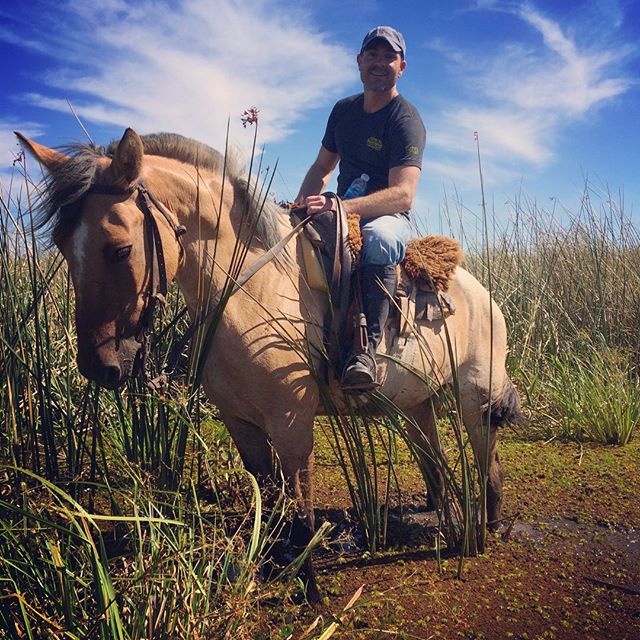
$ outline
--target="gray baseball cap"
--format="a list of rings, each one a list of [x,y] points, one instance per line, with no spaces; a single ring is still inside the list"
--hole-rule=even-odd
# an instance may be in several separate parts
[[[394,51],[401,54],[402,58],[405,59],[406,49],[405,41],[402,34],[393,28],[388,26],[379,26],[370,30],[366,35],[362,44],[360,53],[363,53],[366,48],[376,39],[380,38],[386,41],[391,46]]]

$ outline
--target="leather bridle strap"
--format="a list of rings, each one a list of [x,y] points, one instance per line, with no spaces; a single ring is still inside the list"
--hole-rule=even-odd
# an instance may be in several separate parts
[[[95,194],[129,196],[137,191],[136,205],[140,209],[144,216],[145,223],[149,231],[151,258],[151,270],[146,305],[141,320],[138,338],[143,344],[153,321],[153,317],[158,301],[164,306],[168,290],[168,280],[162,240],[156,217],[153,215],[152,206],[156,208],[163,216],[173,231],[180,250],[180,257],[182,258],[184,251],[180,238],[186,231],[184,226],[176,224],[165,206],[149,191],[144,183],[141,181],[131,188],[122,188],[117,186],[97,183],[92,185],[86,194]],[[154,275],[157,269],[158,282],[156,287]],[[142,358],[146,360],[146,353]]]
[[[182,225],[178,225],[175,223],[171,214],[167,209],[156,197],[152,192],[148,190],[143,182],[141,182],[136,186],[144,204],[141,208],[144,213],[151,214],[151,205],[152,203],[163,216],[173,231],[180,248],[180,257],[182,257],[184,253],[184,249],[180,240],[180,237],[186,233],[186,228]]]

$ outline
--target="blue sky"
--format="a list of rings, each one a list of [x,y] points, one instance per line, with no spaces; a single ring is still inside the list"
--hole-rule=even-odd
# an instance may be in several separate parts
[[[240,113],[251,105],[260,109],[259,143],[265,146],[265,163],[279,166],[273,185],[277,198],[291,199],[318,150],[329,111],[336,100],[361,90],[354,58],[364,35],[371,26],[389,24],[402,31],[406,39],[408,68],[400,82],[400,92],[418,107],[428,130],[424,166],[415,209],[422,226],[434,231],[443,212],[450,207],[473,219],[479,212],[480,194],[474,130],[478,132],[487,200],[498,216],[509,216],[509,203],[521,194],[547,208],[558,202],[569,210],[578,211],[586,177],[599,194],[609,189],[616,199],[624,192],[624,211],[637,221],[640,204],[640,64],[640,3],[634,0],[500,2],[491,0],[266,0],[34,1],[6,3],[0,10],[0,44],[2,87],[0,102],[0,176],[6,189],[17,147],[11,131],[17,129],[50,146],[86,139],[69,108],[70,101],[96,143],[107,143],[132,125],[138,132],[175,131],[222,149],[228,116],[231,120],[231,141],[242,150],[248,150],[254,132],[241,128]]]

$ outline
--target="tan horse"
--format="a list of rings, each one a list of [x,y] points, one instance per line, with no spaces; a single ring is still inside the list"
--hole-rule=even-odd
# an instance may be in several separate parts
[[[206,146],[170,133],[141,137],[130,129],[104,154],[91,146],[78,146],[67,155],[19,136],[33,156],[47,169],[49,178],[42,205],[40,225],[53,221],[53,239],[67,261],[75,292],[79,368],[84,375],[106,387],[115,388],[134,372],[146,310],[158,276],[148,216],[154,218],[169,281],[176,279],[193,317],[200,313],[205,291],[219,292],[228,280],[239,238],[256,236],[244,245],[247,265],[258,259],[291,229],[289,219],[277,206],[260,207],[237,174],[223,175],[223,157]],[[313,422],[320,409],[318,385],[305,356],[305,338],[319,346],[318,327],[327,304],[324,294],[308,289],[297,240],[290,242],[281,257],[263,267],[228,302],[208,355],[203,382],[208,397],[216,404],[248,470],[260,478],[272,474],[272,446],[276,453],[290,491],[299,506],[290,537],[295,548],[304,547],[313,534]],[[496,423],[518,415],[518,398],[505,371],[506,333],[503,315],[476,279],[459,267],[449,290],[457,311],[445,320],[421,321],[417,329],[421,338],[405,348],[402,365],[389,358],[379,366],[384,381],[382,391],[416,422],[408,423],[412,438],[435,440],[430,397],[435,394],[410,368],[422,371],[436,390],[452,383],[452,368],[445,337],[448,332],[456,359],[463,418],[479,460],[489,455],[487,517],[494,524],[500,517],[502,473],[496,449]],[[305,568],[310,600],[318,597],[310,558]],[[143,213],[141,183],[156,199],[148,214]],[[493,419],[488,438],[482,422],[490,406]],[[177,241],[176,225],[183,225],[187,233]],[[343,399],[334,388],[336,406],[343,406]]]

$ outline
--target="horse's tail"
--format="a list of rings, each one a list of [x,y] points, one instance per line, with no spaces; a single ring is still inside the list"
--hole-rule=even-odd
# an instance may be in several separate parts
[[[528,422],[521,411],[521,406],[519,394],[508,376],[505,375],[502,387],[500,391],[493,400],[491,407],[491,411],[490,420],[492,427],[499,427],[505,424],[519,425],[523,425]]]

